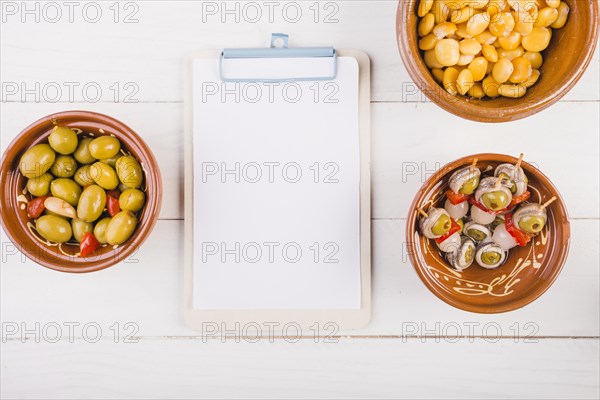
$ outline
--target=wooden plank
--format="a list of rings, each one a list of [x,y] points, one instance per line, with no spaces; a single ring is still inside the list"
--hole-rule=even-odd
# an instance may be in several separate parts
[[[599,344],[597,339],[563,340],[541,340],[536,343],[516,343],[510,340],[495,342],[482,340],[468,341],[434,341],[374,339],[342,339],[336,343],[314,343],[311,339],[293,343],[283,340],[271,342],[266,340],[255,343],[211,340],[204,344],[201,340],[157,339],[125,344],[107,340],[92,344],[84,341],[48,343],[10,341],[2,344],[1,398],[35,399],[129,398],[416,398],[599,398]]]
[[[430,336],[499,336],[512,337],[549,336],[600,336],[600,282],[598,266],[600,262],[597,246],[600,235],[598,222],[594,220],[575,220],[572,225],[572,246],[569,259],[557,281],[540,299],[523,309],[499,315],[478,315],[457,310],[437,299],[420,281],[405,253],[404,220],[375,220],[373,224],[373,311],[371,323],[365,329],[338,333],[343,335]],[[110,326],[117,322],[122,325],[131,321],[139,326],[139,334],[145,336],[196,336],[202,334],[185,328],[182,321],[183,294],[183,221],[160,221],[147,242],[129,259],[114,267],[93,274],[75,275],[59,273],[40,267],[19,254],[2,233],[2,267],[0,271],[0,289],[2,296],[0,314],[2,322],[17,323],[32,327],[37,321],[43,326],[52,322],[62,324],[71,321],[98,323],[107,334]],[[322,333],[326,335],[336,330],[334,326]],[[302,332],[310,337],[312,332]]]
[[[4,84],[2,101],[35,101],[35,95],[25,93],[38,85],[41,101],[97,100],[111,102],[117,100],[171,102],[182,101],[181,79],[181,62],[183,55],[193,50],[229,47],[259,47],[267,45],[270,32],[285,32],[291,34],[291,46],[332,45],[338,48],[358,48],[367,51],[372,60],[373,70],[372,100],[377,101],[423,102],[425,98],[415,87],[404,67],[398,52],[395,33],[397,1],[393,0],[363,1],[325,1],[275,2],[276,6],[268,6],[266,2],[241,1],[217,2],[168,2],[138,1],[127,7],[121,5],[117,16],[113,3],[100,2],[100,19],[96,22],[87,22],[95,18],[95,6],[84,12],[85,2],[75,8],[70,20],[68,7],[58,5],[63,17],[54,22],[55,16],[52,9],[46,9],[38,4],[39,11],[23,15],[24,6],[15,1],[16,11],[6,15],[6,21],[0,26],[3,61],[0,70]],[[600,73],[600,58],[598,50],[579,84],[564,99],[571,101],[596,101],[600,99],[600,85],[597,78]],[[127,16],[138,21],[123,22]],[[69,87],[73,87],[72,96]]]
[[[600,174],[599,150],[600,110],[597,103],[561,103],[525,120],[502,124],[483,124],[465,121],[446,113],[433,104],[389,103],[372,104],[372,214],[375,219],[405,218],[414,195],[425,179],[444,164],[465,155],[482,152],[494,152],[517,155],[523,151],[528,161],[536,164],[555,184],[564,198],[571,218],[599,218]],[[3,103],[2,114],[11,117],[0,120],[1,137],[0,144],[2,151],[21,130],[36,119],[48,114],[68,109],[84,109],[105,113],[123,121],[137,131],[152,149],[160,164],[164,187],[162,219],[183,219],[183,150],[182,104],[118,104],[110,103],[75,105],[39,103]],[[572,155],[576,161],[567,161],[566,157]]]

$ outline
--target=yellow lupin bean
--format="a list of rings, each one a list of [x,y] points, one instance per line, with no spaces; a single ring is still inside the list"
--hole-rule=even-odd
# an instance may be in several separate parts
[[[516,49],[520,46],[521,40],[521,35],[518,33],[513,31],[507,36],[498,38],[498,44],[499,42],[501,48],[505,50],[512,50]]]
[[[492,16],[498,13],[504,12],[508,10],[509,6],[506,0],[490,0],[488,4],[487,11],[490,16]]]
[[[559,29],[563,27],[566,23],[570,9],[568,5],[564,2],[560,2],[560,4],[558,7],[558,16],[556,20],[550,27],[555,29]]]
[[[512,14],[515,21],[514,31],[522,35],[526,35],[530,33],[533,28],[535,20],[528,12],[524,11],[516,11]]]
[[[540,76],[540,74],[539,70],[535,69],[534,69],[530,77],[527,81],[526,81],[521,84],[528,88],[534,85],[538,80]]]
[[[431,72],[434,78],[438,83],[442,83],[443,81],[444,70],[437,68],[435,68],[431,70]]]
[[[468,95],[473,98],[480,99],[484,97],[485,97],[485,92],[483,91],[482,84],[480,83],[476,83],[468,90]]]
[[[475,13],[475,12],[473,8],[467,6],[459,10],[453,10],[450,14],[450,21],[456,24],[467,22],[471,16],[472,17]]]
[[[473,75],[469,69],[463,69],[459,74],[457,80],[457,87],[458,91],[461,95],[465,95],[474,84]]]
[[[469,4],[470,0],[443,0],[447,7],[451,10],[459,10],[465,7]]]
[[[461,66],[463,67],[468,65],[473,61],[474,57],[474,55],[470,55],[460,54],[458,62],[456,64],[457,66]]]
[[[537,19],[535,20],[534,27],[547,27],[553,24],[557,20],[559,13],[556,8],[546,7],[538,11]]]
[[[500,85],[499,83],[495,81],[491,75],[487,76],[482,82],[482,88],[485,94],[489,97],[494,98],[499,96],[498,90]]]
[[[473,59],[473,61],[469,64],[468,68],[472,74],[472,78],[474,82],[478,82],[482,80],[485,76],[487,70],[488,62],[486,58],[480,56]]]
[[[431,33],[426,36],[420,39],[418,44],[420,50],[428,50],[433,49],[438,41],[438,38],[432,33]]]
[[[434,0],[421,0],[419,4],[418,11],[418,16],[421,17],[425,16],[431,9],[434,3]]]
[[[515,24],[515,20],[510,12],[504,12],[492,16],[489,25],[489,29],[492,34],[497,37],[506,37],[511,33],[514,28]]]
[[[475,9],[482,9],[486,7],[488,5],[489,1],[490,0],[471,0],[469,3],[470,6]]]
[[[469,18],[467,22],[467,27],[466,27],[468,35],[474,36],[478,35],[485,31],[488,27],[490,22],[487,13],[478,13]]]
[[[438,41],[434,49],[436,58],[441,65],[446,66],[451,66],[455,65],[458,61],[460,56],[459,45],[458,41],[451,39],[443,39]]]
[[[518,57],[512,61],[513,71],[509,79],[513,83],[522,83],[528,80],[532,73],[532,69],[531,62],[527,59],[523,57]]]
[[[546,4],[550,7],[555,8],[559,8],[561,1],[559,0],[546,0]]]
[[[496,63],[488,62],[488,63],[486,71],[486,75],[488,75],[492,73],[493,67],[495,64]]]
[[[445,90],[450,94],[455,95],[458,93],[457,84],[457,80],[459,75],[459,71],[453,67],[449,67],[444,70],[443,77],[443,85]]]
[[[494,63],[498,61],[498,54],[495,47],[493,45],[485,44],[483,45],[482,46],[482,53],[483,55],[489,62]]]
[[[461,40],[459,43],[459,48],[461,53],[463,54],[472,55],[476,55],[482,50],[482,46],[476,39],[472,38],[468,38],[468,39]]]
[[[437,60],[434,49],[430,50],[425,51],[423,56],[425,63],[430,69],[435,68],[443,68],[444,66]]]
[[[523,57],[529,60],[533,69],[539,69],[541,66],[543,62],[543,58],[540,52],[530,52],[528,51],[524,53],[522,57]]]
[[[455,33],[455,35],[456,35],[462,38],[472,38],[472,36],[467,33],[466,28],[466,21],[465,23],[457,24],[457,29]]]
[[[534,27],[532,31],[529,35],[523,37],[521,42],[524,49],[528,51],[536,52],[540,52],[547,48],[549,44],[552,35],[551,30],[545,27]]]
[[[505,58],[511,61],[518,57],[522,57],[525,52],[525,49],[521,46],[520,45],[517,49],[511,50],[497,49],[498,57],[501,58]]]
[[[451,35],[457,30],[455,23],[445,21],[440,23],[433,28],[433,33],[438,39],[442,39]]]
[[[487,44],[492,45],[497,39],[497,37],[493,35],[488,30],[485,31],[475,36],[476,40],[478,40],[483,46],[483,44]]]
[[[519,98],[525,95],[526,91],[526,87],[523,85],[502,84],[498,89],[499,94],[504,97],[515,98]]]
[[[450,10],[443,1],[439,0],[435,0],[432,7],[430,11],[434,16],[435,21],[433,21],[437,24],[441,22],[446,21],[449,15],[450,11]]]
[[[502,84],[508,80],[513,72],[514,68],[512,62],[505,58],[500,58],[494,66],[492,71],[492,75],[495,81]]]
[[[432,30],[435,24],[435,19],[433,15],[434,14],[428,13],[419,21],[418,30],[419,36],[423,37],[424,36],[428,35]]]

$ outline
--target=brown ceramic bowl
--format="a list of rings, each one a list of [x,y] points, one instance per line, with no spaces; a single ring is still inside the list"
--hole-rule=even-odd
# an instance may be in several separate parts
[[[418,232],[418,217],[417,206],[427,210],[432,204],[442,208],[448,181],[453,171],[461,167],[470,165],[474,158],[479,158],[477,165],[483,173],[488,166],[495,168],[500,163],[517,163],[517,158],[499,154],[478,154],[465,157],[444,166],[426,181],[417,194],[409,210],[406,234],[410,258],[418,274],[427,287],[438,297],[450,305],[468,311],[480,313],[499,313],[514,310],[529,304],[543,294],[552,284],[560,273],[567,257],[570,239],[570,224],[564,203],[557,190],[546,176],[531,164],[523,161],[522,166],[529,180],[529,189],[532,194],[529,202],[544,202],[554,196],[558,198],[547,208],[548,222],[545,228],[526,246],[511,249],[505,263],[496,269],[488,270],[480,267],[475,262],[468,268],[460,272],[452,268],[442,257],[434,241],[426,238]]]
[[[64,272],[82,273],[100,270],[116,264],[129,256],[138,249],[151,232],[158,218],[162,197],[162,183],[158,165],[151,151],[141,138],[128,126],[108,116],[88,111],[66,111],[43,117],[23,130],[9,146],[3,155],[0,173],[0,187],[2,191],[0,198],[0,212],[2,227],[11,240],[28,258],[48,268]],[[146,203],[139,216],[138,226],[130,239],[115,249],[111,246],[107,246],[86,258],[76,257],[78,246],[62,246],[65,255],[56,247],[50,247],[38,241],[27,227],[28,218],[26,210],[21,209],[17,198],[25,187],[26,180],[21,174],[18,167],[19,161],[23,153],[35,144],[46,142],[54,124],[58,124],[80,129],[87,134],[91,133],[95,136],[112,134],[120,140],[123,149],[129,152],[140,162],[145,173]]]
[[[409,75],[422,92],[432,101],[444,109],[460,117],[481,122],[501,122],[517,120],[534,114],[545,109],[559,100],[577,83],[592,58],[598,38],[598,0],[563,0],[571,7],[566,25],[560,29],[554,29],[550,45],[543,53],[544,63],[540,69],[541,75],[537,83],[520,99],[503,98],[485,99],[480,100],[454,96],[446,92],[441,85],[436,82],[424,62],[418,46],[417,24],[419,19],[416,12],[420,0],[399,0],[396,25],[397,38],[401,56]]]

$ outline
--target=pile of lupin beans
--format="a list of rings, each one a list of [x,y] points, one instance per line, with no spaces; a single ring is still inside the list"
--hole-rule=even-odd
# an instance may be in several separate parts
[[[561,0],[420,0],[417,13],[420,18],[418,25],[419,47],[423,52],[424,61],[435,79],[452,95],[465,95],[479,99],[486,97],[493,98],[500,96],[515,98],[523,97],[528,89],[538,81],[543,60],[542,51],[548,47],[552,34],[552,29],[561,29],[566,23],[570,7]]]
[[[80,246],[78,256],[84,257],[107,245],[117,246],[128,240],[136,228],[138,219],[136,215],[145,205],[145,193],[141,189],[144,182],[144,171],[137,159],[122,150],[120,141],[115,136],[105,135],[96,137],[86,136],[82,131],[63,126],[55,126],[48,137],[48,143],[40,143],[28,149],[20,159],[19,168],[23,176],[27,177],[26,190],[18,199],[27,204],[27,215],[34,221],[30,225],[50,246],[65,243]]]

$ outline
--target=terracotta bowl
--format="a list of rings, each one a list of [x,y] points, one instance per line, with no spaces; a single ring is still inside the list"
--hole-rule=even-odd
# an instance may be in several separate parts
[[[565,205],[557,190],[546,176],[531,164],[523,161],[522,166],[529,180],[529,189],[532,194],[529,202],[544,202],[554,196],[558,198],[547,208],[548,222],[545,228],[526,246],[511,249],[505,263],[496,269],[490,270],[482,268],[475,263],[465,270],[459,272],[450,267],[442,257],[434,241],[426,238],[418,232],[418,206],[426,210],[433,204],[439,207],[443,207],[448,180],[453,171],[461,167],[470,165],[474,158],[478,158],[477,166],[484,172],[488,166],[494,168],[501,163],[517,163],[517,158],[499,154],[478,154],[465,157],[444,166],[426,181],[417,194],[409,210],[406,232],[410,259],[418,274],[429,290],[448,304],[463,310],[479,313],[499,313],[514,310],[529,304],[543,294],[552,284],[560,273],[567,257],[570,239],[570,225]]]
[[[566,25],[560,29],[553,29],[553,35],[549,47],[542,52],[545,61],[540,69],[541,75],[537,83],[520,99],[503,98],[485,99],[480,100],[454,96],[446,92],[441,85],[436,82],[423,60],[422,53],[418,48],[417,24],[419,19],[416,12],[420,0],[400,0],[397,12],[397,38],[401,57],[410,76],[421,91],[432,101],[444,109],[460,117],[481,122],[501,122],[517,120],[534,114],[545,109],[559,100],[574,86],[581,77],[593,56],[598,38],[598,2],[594,0],[563,0],[571,7]]]
[[[0,173],[0,187],[2,191],[0,198],[0,212],[2,227],[15,246],[30,259],[48,268],[64,272],[82,273],[100,270],[114,265],[129,256],[138,249],[151,232],[158,218],[162,199],[162,183],[158,165],[151,151],[141,138],[129,127],[117,120],[105,115],[86,111],[66,111],[43,117],[23,130],[9,146],[3,155]],[[26,180],[21,174],[18,167],[19,161],[23,153],[35,144],[46,142],[54,124],[58,124],[80,129],[95,136],[114,134],[121,142],[123,149],[131,153],[141,164],[145,173],[146,203],[139,216],[138,226],[130,239],[115,249],[111,246],[107,246],[86,258],[74,257],[79,246],[62,246],[65,255],[56,247],[50,247],[38,241],[27,227],[28,218],[26,210],[21,209],[17,198],[25,187]]]

